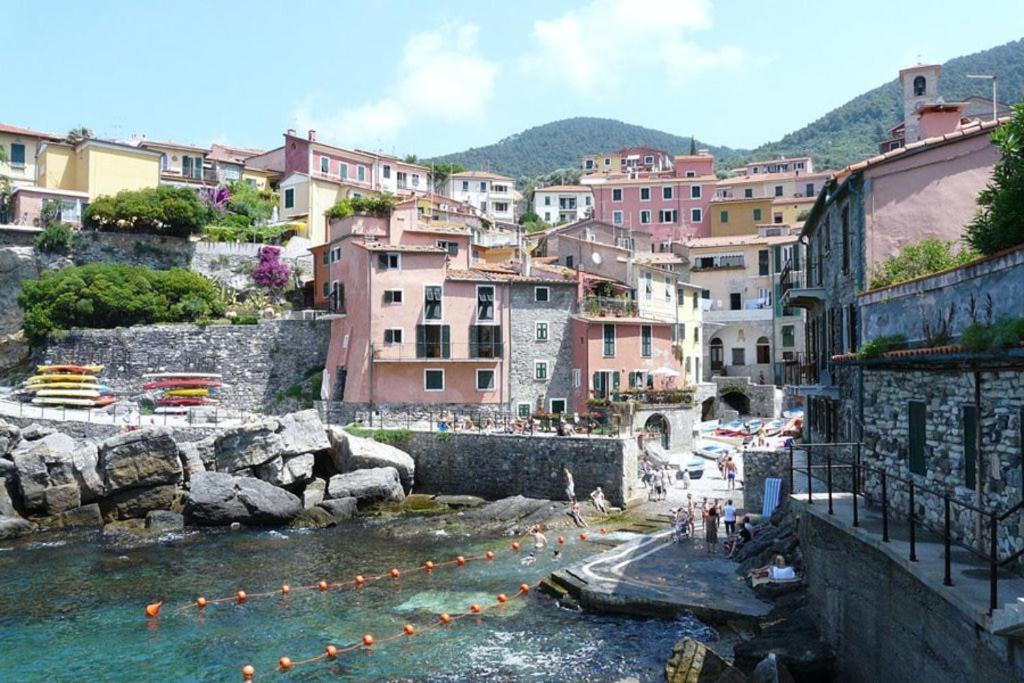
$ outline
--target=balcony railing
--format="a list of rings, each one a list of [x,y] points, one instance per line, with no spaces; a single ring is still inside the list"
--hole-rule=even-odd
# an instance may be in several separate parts
[[[799,386],[806,386],[819,384],[819,369],[812,356],[804,353],[795,353],[792,359],[783,362],[782,371],[782,377],[784,385]]]
[[[410,361],[486,361],[501,360],[504,355],[504,344],[500,342],[488,343],[477,343],[427,341],[393,344],[373,344],[372,353],[375,362]]]
[[[611,297],[587,296],[580,303],[580,310],[589,315],[619,317],[634,317],[638,315],[638,303],[630,299]]]

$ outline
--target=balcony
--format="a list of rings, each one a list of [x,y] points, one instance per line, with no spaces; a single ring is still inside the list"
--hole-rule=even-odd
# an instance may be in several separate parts
[[[760,308],[745,308],[736,310],[722,309],[712,309],[704,313],[703,320],[710,323],[735,323],[755,321],[771,321],[773,317],[773,311],[771,306]]]
[[[804,386],[815,385],[819,383],[819,369],[813,358],[803,353],[795,353],[793,359],[782,362],[782,374],[783,384],[789,386]]]
[[[629,317],[635,317],[639,315],[637,302],[626,298],[612,297],[587,296],[580,303],[580,311],[590,316]]]
[[[492,363],[504,359],[504,346],[502,342],[488,343],[456,343],[436,341],[425,341],[394,344],[375,344],[371,346],[374,363],[437,362]]]
[[[791,261],[787,261],[780,276],[780,302],[783,307],[814,308],[822,304],[825,299],[825,292],[816,268],[812,263],[805,271],[795,271]],[[807,285],[814,282],[813,286]]]

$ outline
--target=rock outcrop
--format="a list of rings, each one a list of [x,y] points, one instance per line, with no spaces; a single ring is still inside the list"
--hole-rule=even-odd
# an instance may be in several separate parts
[[[327,428],[330,438],[331,457],[337,470],[343,473],[370,468],[394,468],[398,473],[403,487],[407,492],[412,489],[414,482],[415,464],[413,458],[406,452],[387,444],[380,443],[372,439],[355,436],[336,426]]]
[[[335,520],[346,520],[351,518],[356,514],[358,505],[356,499],[352,497],[346,497],[327,500],[320,503],[320,507],[330,513]]]
[[[74,439],[59,433],[53,433],[33,441],[23,441],[15,449],[12,454],[23,501],[27,511],[42,514],[53,514],[79,507],[82,501],[74,470],[72,454],[75,449]]]
[[[185,506],[185,516],[191,523],[201,525],[227,525],[236,522],[249,525],[270,525],[287,523],[301,515],[303,511],[301,500],[293,494],[254,477],[237,477],[230,474],[218,472],[206,472],[195,475],[191,480]]]
[[[108,493],[128,489],[179,483],[182,476],[182,466],[178,446],[169,429],[162,427],[149,427],[108,438],[99,447],[99,470],[102,474]]]
[[[747,680],[745,675],[736,669],[713,650],[702,643],[687,636],[675,645],[672,654],[665,667],[665,676],[667,683],[743,683]]]
[[[398,471],[392,467],[382,467],[355,471],[332,476],[328,483],[327,496],[331,499],[351,497],[356,499],[360,507],[372,504],[386,502],[400,502],[404,500],[405,496],[399,477]]]

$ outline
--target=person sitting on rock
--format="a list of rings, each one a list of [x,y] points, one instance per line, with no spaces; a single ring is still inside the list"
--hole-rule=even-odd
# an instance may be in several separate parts
[[[608,506],[602,490],[600,486],[599,486],[589,495],[595,508],[602,514],[608,515]]]
[[[581,514],[580,503],[573,498],[571,506],[568,512],[574,523],[579,528],[585,528],[589,526]]]

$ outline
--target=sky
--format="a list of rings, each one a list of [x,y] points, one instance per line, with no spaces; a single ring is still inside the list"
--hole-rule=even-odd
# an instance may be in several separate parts
[[[514,2],[381,0],[198,2],[3,0],[7,40],[0,42],[0,66],[5,88],[0,100],[0,122],[55,132],[85,124],[102,137],[121,139],[133,134],[206,146],[214,142],[267,149],[280,145],[284,129],[316,129],[320,140],[344,146],[425,157],[486,145],[531,127],[571,116],[608,117],[699,139],[708,144],[749,147],[780,138],[863,92],[894,78],[901,67],[920,61],[940,62],[1024,37],[1024,0],[990,0],[984,12],[964,11],[964,3],[941,0],[864,0],[854,3],[801,0],[518,0]]]

